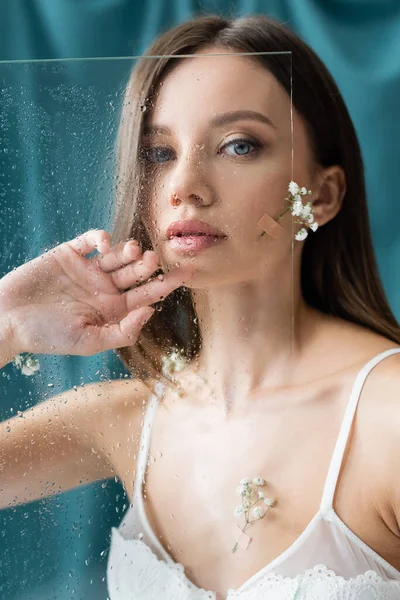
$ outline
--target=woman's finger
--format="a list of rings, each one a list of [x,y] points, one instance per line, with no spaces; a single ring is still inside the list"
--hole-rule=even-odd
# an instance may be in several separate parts
[[[133,261],[140,259],[142,254],[140,246],[136,240],[130,240],[127,242],[122,242],[113,247],[107,254],[95,257],[93,260],[97,260],[98,266],[105,272],[111,272],[121,268],[129,264]]]
[[[137,260],[126,266],[114,271],[111,275],[114,284],[120,291],[125,290],[149,279],[154,272],[159,268],[159,257],[152,251],[146,251],[142,256],[141,260]]]
[[[88,351],[89,355],[122,347],[134,345],[137,340],[141,330],[144,325],[150,318],[154,312],[153,308],[146,306],[127,315],[120,323],[104,325],[100,327],[96,326],[90,326],[87,330],[87,339],[90,340],[91,336],[93,340]]]
[[[111,236],[106,230],[89,230],[81,235],[64,243],[77,252],[82,256],[84,256],[96,249],[101,252],[109,252],[111,245]]]
[[[162,276],[162,279],[156,278],[147,283],[124,293],[121,297],[124,301],[125,309],[126,313],[133,311],[146,305],[150,305],[163,299],[175,289],[182,286],[189,281],[195,270],[193,266],[189,265],[175,268],[167,274]]]

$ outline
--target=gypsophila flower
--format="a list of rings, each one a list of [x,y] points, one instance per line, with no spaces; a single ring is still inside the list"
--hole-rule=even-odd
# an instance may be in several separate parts
[[[259,486],[264,486],[265,484],[265,483],[264,479],[260,478],[261,477],[257,477],[253,479],[253,481],[254,485]]]
[[[17,355],[13,360],[14,365],[18,368],[21,368],[22,362],[23,359],[21,355]]]
[[[162,373],[167,376],[180,371],[185,367],[187,362],[182,353],[177,350],[173,350],[169,355],[162,357]]]
[[[234,512],[234,516],[237,517],[241,516],[244,512],[244,507],[242,505],[238,505],[235,509]]]
[[[25,356],[21,355],[18,355],[13,359],[13,363],[17,368],[21,370],[22,374],[28,376],[32,375],[40,369],[40,364],[38,359],[34,355],[30,353],[26,353]]]
[[[265,516],[266,512],[270,507],[274,506],[275,502],[269,498],[265,498],[264,493],[257,488],[267,485],[262,477],[256,477],[251,480],[250,478],[243,478],[240,483],[236,491],[242,498],[242,505],[237,506],[234,510],[234,516],[242,519],[244,517],[245,524],[243,528],[238,525],[238,527],[244,535],[247,526]],[[236,542],[231,552],[236,552],[239,547],[239,542]],[[260,501],[268,507],[260,506],[256,506]],[[254,518],[250,520],[249,515],[250,511]]]
[[[307,203],[307,205],[303,207],[301,215],[302,219],[306,219],[306,221],[311,214],[312,208],[310,203]]]
[[[292,181],[289,183],[288,190],[293,196],[299,193],[299,188],[298,184],[293,181]]]
[[[307,226],[314,232],[318,229],[318,225],[315,221],[314,215],[312,213],[312,206],[310,201],[305,205],[303,205],[302,197],[312,193],[304,187],[300,187],[296,182],[290,181],[288,188],[289,196],[285,200],[289,202],[290,206],[284,209],[278,217],[278,221],[289,209],[293,217],[295,217],[296,222]],[[298,241],[304,241],[308,235],[306,228],[302,227],[295,235],[295,239]]]
[[[313,223],[314,221],[314,216],[313,214],[309,214],[306,219],[309,224]]]
[[[291,212],[293,216],[300,216],[302,215],[303,207],[301,200],[295,200],[292,206]]]
[[[265,498],[264,500],[264,504],[269,507],[271,508],[271,507],[275,506],[275,501],[270,498]]]
[[[257,519],[262,518],[265,514],[265,509],[262,507],[255,507],[252,512],[253,516]]]
[[[237,488],[237,493],[242,496],[246,496],[248,494],[249,490],[248,485],[246,484],[240,484]]]
[[[295,235],[295,239],[298,241],[302,241],[306,239],[308,234],[305,228],[301,228],[298,233]]]

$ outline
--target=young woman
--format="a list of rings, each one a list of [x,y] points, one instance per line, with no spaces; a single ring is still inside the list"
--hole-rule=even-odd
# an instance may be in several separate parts
[[[114,347],[136,377],[68,391],[1,425],[3,463],[1,507],[24,502],[117,474],[132,502],[118,529],[114,527],[107,572],[110,600],[285,599],[351,599],[400,598],[400,486],[397,476],[400,441],[400,415],[397,392],[400,381],[400,331],[380,285],[370,237],[361,155],[352,123],[334,81],[310,48],[282,26],[262,16],[229,21],[211,16],[193,19],[162,35],[147,53],[158,58],[141,60],[132,74],[121,123],[115,225],[112,237],[106,231],[89,231],[9,273],[0,281],[1,365],[23,352],[90,355]],[[184,365],[168,379],[161,373],[168,355]],[[95,247],[102,253],[97,258],[85,258]]]

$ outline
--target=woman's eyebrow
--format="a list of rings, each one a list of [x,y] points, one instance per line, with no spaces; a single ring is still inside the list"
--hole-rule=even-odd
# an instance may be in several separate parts
[[[225,113],[215,116],[210,122],[211,125],[215,127],[220,127],[224,125],[232,123],[239,120],[251,120],[260,122],[276,129],[276,127],[272,121],[265,115],[256,111],[248,110],[239,110]],[[171,135],[172,131],[168,127],[160,125],[151,125],[148,123],[144,125],[143,135],[148,136],[160,134],[163,135]]]
[[[234,111],[215,116],[211,121],[211,125],[218,127],[227,124],[234,122],[238,120],[253,120],[261,122],[270,126],[276,129],[276,127],[272,121],[265,115],[256,111],[248,110],[238,110]]]

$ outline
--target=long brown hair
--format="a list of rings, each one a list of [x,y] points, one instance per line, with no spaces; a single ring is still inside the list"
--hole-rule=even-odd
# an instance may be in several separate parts
[[[157,58],[142,59],[136,64],[127,87],[119,134],[116,208],[113,229],[113,244],[132,238],[139,240],[144,250],[152,247],[141,219],[141,172],[140,147],[144,121],[156,89],[171,67],[184,58],[170,58],[182,55],[191,55],[210,45],[229,51],[252,53],[289,51],[292,55],[261,55],[253,57],[272,74],[290,95],[293,88],[293,105],[306,124],[316,163],[323,167],[339,164],[345,171],[347,188],[341,209],[337,216],[304,241],[301,268],[301,288],[305,302],[323,312],[363,326],[400,344],[400,329],[386,299],[378,272],[371,239],[366,198],[362,157],[353,124],[341,95],[330,73],[318,57],[300,38],[280,24],[264,16],[254,16],[230,20],[212,15],[194,18],[162,34],[144,54]],[[162,303],[162,310],[156,312],[142,331],[136,346],[119,349],[117,353],[132,373],[146,379],[160,374],[162,356],[178,348],[189,361],[199,352],[202,342],[189,289],[182,287],[170,294]]]

